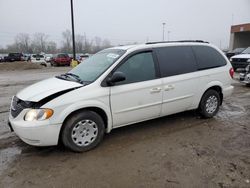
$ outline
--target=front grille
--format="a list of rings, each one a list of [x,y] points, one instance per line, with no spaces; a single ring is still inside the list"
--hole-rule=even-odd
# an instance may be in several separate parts
[[[30,108],[34,107],[34,103],[29,101],[24,101],[20,99],[15,96],[14,96],[12,100],[11,108],[10,112],[11,110],[11,113],[12,117],[16,118],[22,111],[23,109]]]
[[[18,116],[25,107],[22,105],[22,100],[18,99],[15,95],[12,100],[11,109],[11,115],[15,118]]]
[[[242,62],[243,63],[247,62],[248,59],[244,58],[234,58],[233,57],[232,62],[238,63],[236,62]]]

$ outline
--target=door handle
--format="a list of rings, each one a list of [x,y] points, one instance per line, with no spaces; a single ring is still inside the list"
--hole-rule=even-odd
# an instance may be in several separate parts
[[[158,93],[163,89],[159,87],[155,88],[153,88],[149,91],[152,93]]]
[[[174,85],[168,85],[165,87],[165,91],[169,91],[174,89],[175,88]]]

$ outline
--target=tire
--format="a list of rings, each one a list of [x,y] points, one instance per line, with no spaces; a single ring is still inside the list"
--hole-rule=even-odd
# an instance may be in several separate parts
[[[57,67],[59,65],[57,63],[53,62],[52,65],[53,67]]]
[[[82,111],[71,115],[71,117],[64,123],[63,127],[61,137],[63,145],[69,149],[75,152],[84,152],[92,149],[96,147],[102,140],[104,136],[105,127],[104,122],[100,115],[92,111]]]
[[[202,97],[199,107],[199,111],[200,115],[204,118],[210,118],[214,117],[217,113],[219,109],[220,103],[221,105],[221,100],[220,96],[218,92],[212,89],[211,89],[207,91],[206,91]]]

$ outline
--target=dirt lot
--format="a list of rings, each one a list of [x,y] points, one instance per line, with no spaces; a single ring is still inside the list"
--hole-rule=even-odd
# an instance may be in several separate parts
[[[94,150],[80,154],[70,152],[62,147],[55,147],[37,148],[27,145],[10,132],[7,126],[8,110],[11,96],[24,87],[39,80],[65,72],[70,68],[45,68],[38,70],[8,71],[0,71],[0,183],[0,187],[221,187],[250,187],[250,89],[236,82],[233,96],[225,101],[219,113],[215,118],[206,120],[198,117],[195,112],[191,111],[138,124],[114,130],[106,136],[102,144]]]

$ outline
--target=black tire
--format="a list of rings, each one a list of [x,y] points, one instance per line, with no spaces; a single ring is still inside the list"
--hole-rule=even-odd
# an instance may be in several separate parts
[[[57,63],[53,62],[52,65],[53,67],[57,67],[59,65]]]
[[[104,136],[105,128],[104,122],[100,115],[92,111],[81,111],[71,115],[72,116],[68,119],[67,119],[63,126],[61,137],[63,145],[66,147],[75,152],[84,152],[92,149],[96,147],[102,140]],[[97,130],[97,132],[94,141],[89,144],[90,145],[84,146],[80,146],[76,144],[77,140],[74,141],[72,137],[74,130],[73,130],[79,122],[83,121],[87,121],[89,120],[95,123]],[[83,135],[82,137],[83,137],[87,135]]]
[[[204,118],[211,118],[216,115],[219,109],[219,107],[221,103],[221,99],[219,93],[215,90],[211,89],[207,91],[203,94],[203,95],[199,105],[199,111],[200,115]],[[211,107],[210,110],[208,106],[207,106],[209,101],[207,100],[211,99],[210,100],[212,99],[217,101],[217,105],[215,109],[211,110]]]

